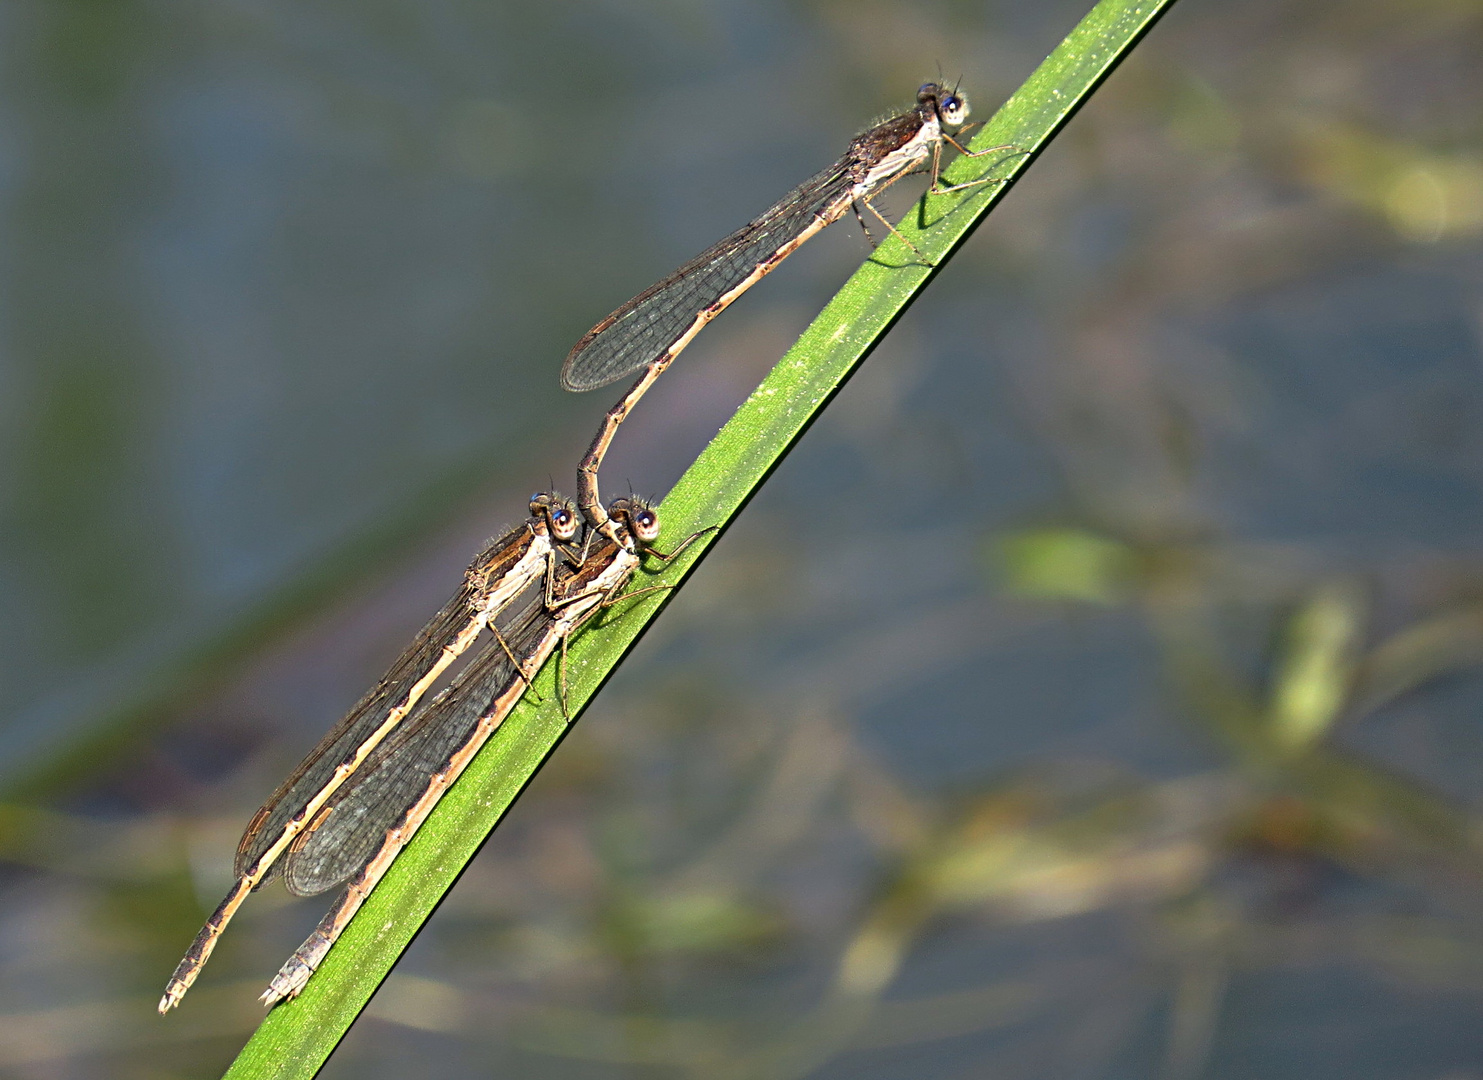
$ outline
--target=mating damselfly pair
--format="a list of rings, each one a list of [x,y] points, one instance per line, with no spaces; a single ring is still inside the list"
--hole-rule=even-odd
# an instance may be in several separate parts
[[[273,979],[262,1000],[270,1005],[298,994],[357,910],[451,785],[522,698],[537,672],[601,611],[613,605],[649,555],[665,561],[702,534],[696,533],[667,554],[653,547],[660,531],[656,510],[632,496],[601,505],[597,473],[619,427],[651,385],[705,325],[815,234],[852,210],[869,236],[865,210],[893,233],[897,232],[870,200],[901,177],[926,169],[934,193],[999,182],[989,177],[947,187],[939,185],[943,145],[975,158],[1014,148],[1005,146],[969,151],[953,137],[967,121],[968,103],[959,91],[930,82],[920,88],[915,104],[858,134],[837,162],[800,185],[752,221],[617,309],[576,343],[561,369],[563,387],[590,391],[638,373],[638,379],[607,414],[578,468],[576,501],[545,492],[531,498],[529,520],[486,544],[450,601],[428,622],[375,686],[323,739],[253,817],[238,846],[232,887],[176,969],[158,1006],[163,1013],[177,1004],[193,983],[233,914],[252,891],[280,874],[291,893],[308,896],[344,886],[331,911]],[[443,677],[452,677],[445,689],[430,693]]]

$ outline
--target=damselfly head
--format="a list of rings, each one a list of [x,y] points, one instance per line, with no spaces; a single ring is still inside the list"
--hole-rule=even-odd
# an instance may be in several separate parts
[[[561,542],[571,542],[580,530],[582,520],[575,503],[571,500],[553,493],[537,493],[530,500],[530,512],[532,517],[544,518],[553,538]]]
[[[956,89],[949,89],[939,83],[926,83],[919,88],[917,101],[919,105],[932,105],[940,122],[945,126],[956,127],[965,123],[969,114],[969,104],[965,95]]]
[[[660,525],[657,512],[644,501],[636,496],[615,498],[609,505],[608,512],[610,517],[621,522],[637,543],[648,546],[657,540],[660,532]]]
[[[956,128],[965,123],[969,114],[970,107],[966,97],[960,92],[955,91],[944,94],[937,103],[938,113],[944,126]]]

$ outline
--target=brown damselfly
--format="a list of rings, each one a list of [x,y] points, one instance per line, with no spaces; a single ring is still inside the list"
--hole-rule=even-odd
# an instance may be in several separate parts
[[[569,637],[614,600],[636,571],[645,553],[669,559],[686,544],[665,556],[651,548],[659,529],[655,512],[637,499],[618,499],[608,507],[618,537],[598,536],[580,566],[559,565],[545,597],[535,599],[503,628],[504,645],[489,644],[444,691],[423,706],[394,737],[381,745],[352,780],[338,790],[295,842],[285,861],[285,885],[296,895],[314,895],[346,882],[338,900],[316,929],[275,976],[262,999],[268,1006],[298,994],[360,907],[444,795],[522,697],[535,673],[559,648],[564,656]],[[564,667],[557,679],[565,713]]]
[[[362,768],[373,753],[404,725],[429,689],[515,599],[544,577],[550,590],[557,564],[578,561],[576,546],[583,522],[570,500],[544,493],[532,497],[528,521],[489,542],[470,564],[461,587],[451,600],[427,623],[372,690],[334,726],[251,820],[240,842],[234,866],[236,882],[196,938],[169,981],[158,1007],[163,1014],[180,1001],[209,957],[221,933],[248,894],[277,873],[302,831]]]
[[[561,381],[566,390],[594,390],[642,370],[641,377],[609,412],[579,467],[577,503],[591,526],[606,531],[596,473],[619,425],[667,366],[711,320],[776,267],[808,239],[852,210],[869,236],[861,208],[865,207],[894,234],[895,229],[870,200],[901,177],[928,168],[931,192],[942,193],[998,181],[989,178],[940,188],[941,156],[944,142],[972,158],[1015,148],[1005,145],[970,152],[952,136],[966,122],[970,106],[962,92],[929,82],[918,89],[916,105],[880,121],[854,138],[840,160],[800,185],[751,222],[681,266],[677,271],[637,295],[591,329],[573,348],[562,367]]]

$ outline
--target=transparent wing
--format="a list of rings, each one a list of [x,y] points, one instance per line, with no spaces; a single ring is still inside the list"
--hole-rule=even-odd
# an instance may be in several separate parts
[[[374,751],[354,776],[333,796],[313,829],[301,835],[285,860],[285,881],[291,893],[310,896],[332,888],[356,874],[382,846],[387,833],[423,795],[434,776],[471,737],[492,701],[519,676],[505,649],[495,642],[483,649],[441,694],[417,709],[397,733]],[[526,656],[554,620],[539,599],[520,612],[501,633],[514,656]]]
[[[482,575],[469,574],[463,586],[421,630],[377,684],[325,736],[264,805],[241,840],[236,857],[236,873],[240,878],[280,838],[283,830],[325,786],[339,764],[386,722],[393,709],[406,704],[411,689],[428,673],[469,624],[479,591],[469,580],[479,575],[491,579],[500,573],[501,564],[515,562],[523,546],[520,541],[528,532],[528,525],[522,525],[491,541],[473,562]]]
[[[853,162],[848,156],[799,186],[753,221],[683,265],[676,272],[644,291],[599,323],[580,340],[565,361],[560,382],[567,390],[582,391],[598,388],[641,370],[671,348],[709,307],[746,280],[762,264],[801,235],[822,215],[837,217],[848,203],[841,204],[852,183],[847,167]]]

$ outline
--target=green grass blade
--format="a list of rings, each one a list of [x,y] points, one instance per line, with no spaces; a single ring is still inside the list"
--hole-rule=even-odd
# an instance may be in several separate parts
[[[270,1013],[227,1074],[234,1079],[310,1077],[317,1071],[470,859],[567,730],[555,690],[554,663],[535,682],[542,704],[524,700],[447,796],[366,904],[300,998]],[[899,239],[889,237],[845,286],[689,469],[661,506],[668,545],[700,528],[728,525],[839,388],[1003,193],[1007,183],[927,198],[899,229],[936,266],[929,268]],[[949,185],[987,175],[1010,178],[1021,172],[1174,0],[1102,0],[973,140],[974,149],[1009,143],[1026,153],[955,161],[944,179]],[[579,713],[631,648],[673,592],[637,598],[573,640],[568,671],[571,707]],[[711,533],[645,584],[679,584],[719,533]]]

